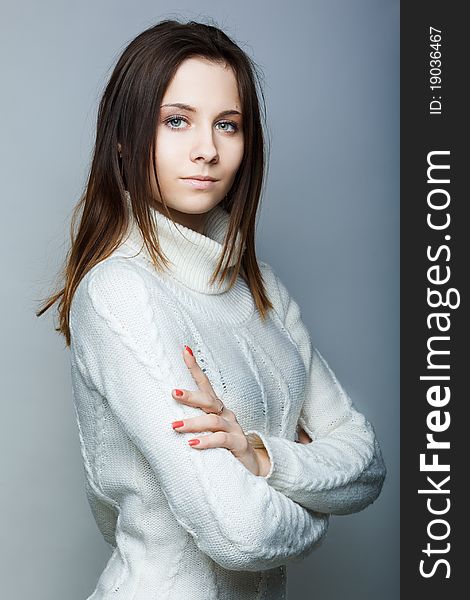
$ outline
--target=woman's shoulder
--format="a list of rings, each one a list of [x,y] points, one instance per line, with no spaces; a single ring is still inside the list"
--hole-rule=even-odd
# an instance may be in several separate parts
[[[141,263],[131,257],[118,253],[114,253],[93,266],[81,279],[75,291],[71,306],[71,311],[83,311],[88,304],[95,308],[104,304],[121,311],[125,306],[129,306],[133,310],[137,310],[148,303],[151,287],[160,287],[158,277],[150,277],[149,273]]]
[[[264,281],[267,287],[277,287],[277,280],[278,276],[277,273],[270,263],[263,260],[258,260],[258,264]]]
[[[158,280],[150,275],[137,261],[129,260],[121,256],[110,256],[92,267],[80,281],[75,291],[70,307],[69,322],[73,347],[80,348],[79,352],[83,358],[90,348],[97,344],[105,345],[116,336],[142,360],[146,360],[148,345],[156,334],[156,318],[168,313],[165,303],[165,299],[154,286],[159,286]],[[159,329],[159,336],[165,336],[172,332],[172,326],[164,330]],[[82,340],[88,340],[87,345]],[[165,323],[170,321],[164,318]]]
[[[277,311],[281,320],[284,320],[290,297],[289,293],[278,272],[273,266],[265,261],[258,260],[258,264],[260,268],[267,292]]]

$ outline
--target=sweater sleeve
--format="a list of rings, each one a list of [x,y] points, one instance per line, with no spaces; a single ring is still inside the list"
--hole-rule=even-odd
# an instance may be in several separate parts
[[[170,342],[157,312],[159,301],[151,295],[141,274],[124,259],[111,258],[95,266],[82,280],[76,290],[71,307],[70,321],[72,344],[79,368],[88,384],[100,394],[130,439],[145,457],[158,478],[176,521],[191,534],[199,548],[225,569],[252,571],[269,569],[304,558],[321,542],[328,525],[328,516],[309,511],[270,486],[264,479],[254,475],[226,448],[213,448],[197,451],[186,443],[195,434],[175,432],[171,426],[172,421],[204,414],[201,409],[180,404],[171,397],[171,389],[182,385],[190,389],[196,386],[183,360],[180,365],[170,361],[165,347]]]
[[[307,385],[299,419],[299,423],[309,435],[312,442],[303,444],[254,430],[244,432],[256,445],[265,447],[271,462],[270,470],[264,478],[272,487],[306,508],[329,514],[348,514],[360,511],[376,500],[381,491],[386,473],[386,469],[379,444],[373,427],[356,408],[317,349],[313,348],[308,330],[302,321],[299,306],[275,274],[281,304],[280,313],[283,326],[302,356],[307,372]]]

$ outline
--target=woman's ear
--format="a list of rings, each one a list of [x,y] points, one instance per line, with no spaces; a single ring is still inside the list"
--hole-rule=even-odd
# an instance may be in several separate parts
[[[120,155],[121,157],[122,155],[122,148],[120,143],[118,143],[118,151]]]

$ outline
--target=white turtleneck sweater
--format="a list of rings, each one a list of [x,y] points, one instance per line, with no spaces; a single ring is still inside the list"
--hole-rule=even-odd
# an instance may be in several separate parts
[[[79,283],[71,305],[71,369],[74,401],[85,473],[85,489],[96,523],[113,552],[89,600],[280,600],[286,597],[286,565],[310,554],[323,539],[330,515],[359,512],[379,496],[386,471],[373,427],[355,407],[318,351],[312,345],[297,304],[268,263],[259,263],[274,309],[264,323],[259,317],[248,286],[239,275],[235,287],[208,285],[221,252],[230,215],[218,205],[209,213],[204,234],[174,224],[162,213],[152,210],[162,249],[171,262],[171,271],[160,274],[153,266],[135,221],[125,242],[112,255],[91,269]],[[190,346],[219,398],[233,411],[246,436],[264,444],[272,464],[266,476],[254,476],[227,448],[196,449],[186,443],[196,434],[173,431],[171,422],[203,414],[201,409],[181,404],[170,395],[173,388],[198,389],[180,354],[185,343]],[[313,441],[308,444],[296,443],[296,424],[300,424]]]

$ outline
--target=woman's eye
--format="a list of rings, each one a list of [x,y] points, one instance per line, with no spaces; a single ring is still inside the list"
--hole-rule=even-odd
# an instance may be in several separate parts
[[[226,126],[233,127],[233,132],[235,132],[238,130],[238,126],[236,123],[229,121],[224,121],[219,124]],[[228,130],[224,128],[223,131],[227,131]]]
[[[170,124],[172,122],[179,121],[183,121],[184,119],[180,117],[173,117],[171,118],[166,120],[165,122],[168,124]],[[170,126],[171,129],[180,129],[180,127],[176,127]]]
[[[222,121],[217,124],[223,126],[221,129],[222,131],[230,133],[234,133],[238,131],[239,127],[238,127],[237,123],[230,121]],[[165,124],[169,125],[169,128],[175,130],[179,129],[183,129],[183,127],[175,126],[171,124],[177,122],[188,122],[184,117],[178,117],[174,116],[176,117],[171,117],[165,120]],[[232,126],[232,130],[228,129]]]

